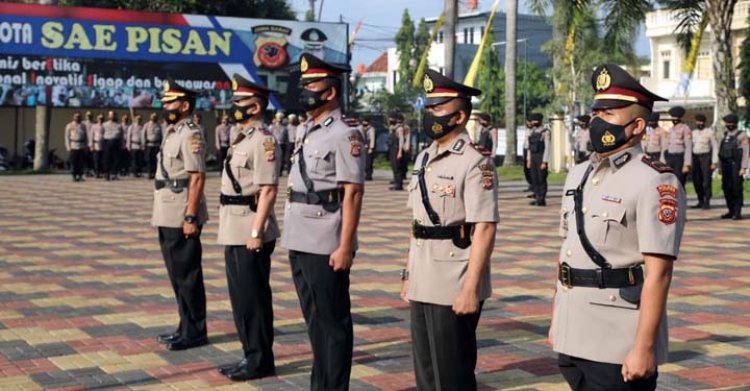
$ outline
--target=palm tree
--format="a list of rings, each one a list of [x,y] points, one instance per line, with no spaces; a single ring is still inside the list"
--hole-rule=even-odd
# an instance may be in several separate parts
[[[516,44],[517,26],[517,12],[518,0],[507,0],[506,22],[505,75],[505,110],[506,146],[504,166],[508,166],[515,165],[517,153],[516,146],[517,133],[516,120],[516,78],[517,56]]]

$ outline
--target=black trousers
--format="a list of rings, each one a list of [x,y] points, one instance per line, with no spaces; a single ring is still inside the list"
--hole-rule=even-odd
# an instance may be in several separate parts
[[[478,313],[469,315],[459,316],[453,312],[452,307],[411,301],[410,305],[412,348],[417,390],[451,390],[460,391],[478,389],[474,372],[477,360],[477,351],[476,330],[481,313],[482,304]]]
[[[261,373],[265,373],[275,369],[274,358],[272,347],[274,339],[272,299],[272,293],[270,284],[271,256],[275,247],[275,240],[264,244],[259,252],[249,251],[244,245],[238,246],[225,246],[225,262],[229,294],[235,325],[242,345],[244,357],[248,360],[249,369]]]
[[[93,154],[94,170],[97,177],[103,173],[104,172],[103,161],[103,155],[104,155],[102,151],[94,151]]]
[[[712,181],[711,158],[711,153],[706,153],[702,154],[693,154],[692,177],[699,203],[704,204],[708,204],[712,196]]]
[[[130,156],[132,167],[132,171],[136,177],[141,175],[143,169],[144,159],[144,151],[140,149],[130,150]]]
[[[366,167],[365,169],[366,179],[370,180],[373,176],[374,166],[375,153],[373,150],[373,153],[367,153]]]
[[[158,227],[159,242],[172,287],[177,301],[180,323],[177,330],[184,338],[191,339],[207,336],[206,319],[206,303],[205,290],[201,263],[202,259],[202,248],[200,235],[190,238],[185,238],[182,228]]]
[[[401,160],[404,158],[398,159],[398,147],[394,147],[389,150],[389,159],[394,179],[394,187],[398,189],[403,188],[403,181],[404,177],[401,169],[402,165]]]
[[[411,160],[411,152],[409,151],[403,151],[402,154],[402,159],[400,159],[401,176],[402,180],[403,178],[407,178],[408,169],[408,165]]]
[[[104,140],[103,147],[103,171],[108,175],[117,175],[119,170],[121,149],[121,139],[110,139],[108,140]]]
[[[525,179],[529,186],[530,188],[532,185],[531,169],[526,166],[526,162],[528,158],[528,149],[524,149],[523,152],[523,170]]]
[[[291,156],[294,148],[294,144],[290,143],[282,144],[282,161],[281,163],[282,171],[286,170],[288,174],[291,168]]]
[[[543,162],[543,153],[530,153],[531,165],[530,173],[532,182],[532,190],[537,200],[544,200],[546,197],[548,185],[547,183],[548,169],[541,170],[541,166]]]
[[[72,175],[75,179],[83,176],[83,173],[86,156],[86,149],[71,149],[69,155]]]
[[[734,160],[721,160],[722,187],[727,207],[729,211],[732,215],[741,215],[741,211],[744,200],[743,185],[744,179],[739,174],[741,165]]]
[[[676,175],[684,188],[686,181],[686,174],[682,172],[684,164],[684,153],[665,153],[666,164],[674,170],[674,174]]]
[[[661,157],[661,153],[659,152],[646,152],[646,155],[653,161],[659,161]]]
[[[86,150],[85,157],[85,168],[88,175],[90,175],[95,171],[96,167],[96,165],[94,159],[94,152],[90,150]]]
[[[288,160],[287,156],[288,150],[288,145],[290,144],[284,143],[280,145],[280,152],[281,156],[277,156],[276,158],[281,160],[279,166],[279,177],[286,169],[288,173],[287,159]]]
[[[220,147],[218,151],[218,155],[219,171],[222,171],[224,166],[223,167],[223,162],[224,162],[227,156],[228,151],[228,147]]]
[[[307,328],[313,352],[313,361],[311,377],[311,390],[348,390],[352,364],[353,332],[349,291],[349,271],[334,272],[329,263],[329,256],[293,251],[289,251],[289,257],[293,278]]]
[[[629,382],[624,382],[621,372],[623,365],[596,362],[561,354],[558,355],[558,365],[563,376],[573,391],[598,391],[602,390],[615,391],[651,391],[656,389],[657,383],[658,373],[647,379],[641,379]]]
[[[146,146],[146,156],[148,167],[148,173],[150,178],[153,178],[155,176],[157,165],[157,158],[159,147],[157,146]]]
[[[125,148],[121,147],[119,154],[118,171],[123,175],[128,176],[132,163],[130,151]]]

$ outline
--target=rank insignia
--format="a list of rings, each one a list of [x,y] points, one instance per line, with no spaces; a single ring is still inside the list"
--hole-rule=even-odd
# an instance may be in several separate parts
[[[676,220],[677,214],[677,201],[668,198],[664,198],[660,200],[660,204],[658,214],[658,220],[667,225],[673,224]]]
[[[494,177],[495,173],[494,168],[491,164],[481,164],[477,167],[481,170],[482,178],[482,188],[486,190],[490,190],[494,188]]]
[[[676,199],[677,197],[677,189],[675,186],[669,185],[659,185],[658,187],[657,185],[657,190],[660,196],[660,198],[670,197]]]
[[[454,185],[448,185],[443,188],[443,194],[446,196],[451,197],[455,197],[455,192],[456,190]]]
[[[263,143],[264,152],[266,160],[270,162],[271,161],[275,161],[275,152],[276,142],[274,138],[272,137],[268,137]]]
[[[622,203],[622,198],[617,197],[608,195],[603,195],[601,198],[602,200],[615,203]]]
[[[203,141],[201,137],[200,133],[194,133],[191,137],[191,148],[193,153],[196,154],[201,152],[203,144]]]

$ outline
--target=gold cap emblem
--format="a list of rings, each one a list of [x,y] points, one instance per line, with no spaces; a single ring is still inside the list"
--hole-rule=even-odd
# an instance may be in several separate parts
[[[233,78],[232,83],[232,90],[235,91],[238,89],[238,83],[236,78]]]
[[[596,82],[596,89],[600,91],[605,90],[609,88],[611,84],[611,77],[608,72],[606,68],[602,68],[602,69],[597,77]]]
[[[167,92],[171,90],[171,87],[169,81],[165,81],[164,84],[164,88],[165,92]]]
[[[423,81],[423,87],[426,93],[430,93],[434,90],[434,86],[433,82],[429,76],[430,75],[425,75]]]
[[[303,73],[307,71],[309,67],[307,60],[303,57],[300,64],[300,69]]]
[[[615,144],[616,138],[615,136],[608,131],[607,130],[603,136],[602,136],[601,140],[604,146],[611,146]]]

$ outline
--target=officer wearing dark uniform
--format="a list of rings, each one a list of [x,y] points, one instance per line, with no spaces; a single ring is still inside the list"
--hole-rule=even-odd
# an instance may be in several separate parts
[[[665,136],[662,146],[663,161],[672,168],[684,187],[686,180],[686,175],[690,172],[690,168],[692,163],[692,131],[688,125],[681,121],[685,113],[685,109],[680,106],[675,106],[668,111],[674,126],[670,130]]]
[[[73,117],[73,121],[68,124],[65,128],[65,146],[69,154],[72,175],[74,182],[83,181],[83,172],[86,161],[87,143],[87,131],[81,120],[81,116],[79,112],[75,112]]]
[[[741,210],[744,200],[744,190],[743,186],[744,178],[747,173],[748,165],[750,158],[750,142],[746,133],[742,131],[738,130],[738,116],[734,114],[729,114],[723,118],[726,130],[720,144],[719,149],[720,168],[722,176],[722,186],[728,211],[720,217],[724,219],[742,220]]]
[[[531,192],[533,191],[531,174],[530,169],[526,163],[528,159],[528,142],[529,134],[531,131],[532,126],[531,113],[526,119],[526,124],[524,136],[523,153],[522,159],[523,161],[523,171],[525,180],[527,184],[526,192]],[[535,198],[535,195],[533,194],[527,195],[527,198]]]
[[[222,116],[220,124],[216,126],[215,131],[215,147],[217,151],[218,156],[217,157],[218,162],[224,162],[227,156],[229,146],[232,140],[230,140],[230,132],[231,126],[229,123],[229,119],[226,115]]]
[[[481,127],[477,143],[481,147],[490,152],[492,158],[494,159],[498,141],[498,131],[496,127],[492,125],[490,115],[486,113],[480,113],[478,116],[479,123]]]
[[[404,177],[402,167],[403,166],[405,137],[406,131],[403,122],[403,114],[396,112],[394,112],[389,115],[388,121],[389,125],[388,148],[389,159],[393,174],[393,185],[388,189],[398,191],[403,190],[403,181]]]
[[[180,322],[175,333],[160,335],[157,339],[167,345],[169,350],[183,350],[207,344],[206,303],[202,269],[202,247],[200,239],[201,228],[209,218],[203,191],[205,180],[205,162],[204,158],[205,142],[199,127],[191,121],[190,116],[195,104],[196,92],[180,87],[169,78],[164,84],[165,91],[162,101],[167,126],[158,156],[158,169],[156,174],[152,225],[158,229],[159,242],[178,306]]]
[[[717,168],[718,160],[718,144],[713,127],[706,127],[706,116],[700,113],[695,115],[695,128],[692,132],[693,150],[692,178],[698,198],[698,204],[691,206],[693,208],[710,209],[710,200],[712,196],[712,173]]]
[[[412,346],[417,390],[476,390],[477,386],[474,373],[477,360],[477,346],[476,331],[483,303],[491,295],[490,272],[490,259],[498,221],[497,178],[490,151],[472,144],[466,127],[471,111],[471,97],[480,95],[481,91],[458,83],[428,68],[422,81],[426,97],[423,131],[434,142],[417,156],[415,170],[409,185],[408,207],[413,211],[412,232],[406,270],[402,270],[402,298],[410,302]]]
[[[146,158],[148,162],[148,173],[149,179],[154,179],[155,177],[157,166],[157,156],[162,140],[162,129],[160,124],[158,121],[158,116],[156,113],[152,113],[148,122],[143,127],[146,146]]]
[[[93,150],[89,147],[86,151],[85,166],[86,172],[86,176],[91,177],[95,175],[96,166],[94,161]],[[92,125],[94,124],[93,113],[90,111],[86,111],[85,118],[82,122],[86,131],[87,143],[90,144],[93,137],[92,130]]]
[[[268,104],[269,90],[235,74],[233,78],[233,105],[231,112],[233,121],[242,129],[231,145],[231,150],[223,163],[220,200],[218,243],[226,246],[224,251],[229,293],[235,323],[242,346],[244,357],[239,363],[218,369],[223,374],[233,381],[243,381],[271,375],[276,370],[272,348],[274,338],[272,296],[270,284],[271,258],[279,232],[273,206],[276,198],[278,182],[278,170],[282,157],[277,141],[262,122],[263,114]]]
[[[655,390],[657,383],[657,365],[666,362],[668,337],[666,304],[674,262],[678,256],[686,215],[685,191],[672,169],[660,162],[651,160],[641,149],[641,139],[655,101],[665,99],[652,94],[618,65],[606,64],[596,68],[591,79],[595,92],[590,131],[594,152],[588,161],[572,168],[566,179],[562,199],[560,233],[564,240],[559,257],[553,315],[549,339],[558,355],[558,366],[572,390]]]
[[[535,200],[530,203],[531,205],[542,206],[546,206],[547,181],[548,173],[548,161],[551,149],[551,132],[542,124],[544,116],[540,113],[533,113],[530,117],[532,127],[528,133],[527,141],[528,153],[526,165],[529,169],[532,182],[532,190]]]
[[[313,363],[310,389],[315,390],[348,390],[352,361],[353,335],[349,286],[349,273],[357,247],[356,234],[364,189],[365,152],[362,137],[357,127],[346,124],[338,107],[344,73],[349,72],[350,68],[327,63],[305,52],[300,61],[302,91],[299,96],[301,105],[308,114],[309,119],[302,133],[297,135],[299,140],[294,156],[294,163],[289,175],[284,228],[280,245],[288,249],[293,278],[308,331],[313,353]]]
[[[103,125],[103,134],[104,154],[103,158],[104,162],[104,168],[107,180],[117,180],[118,178],[122,152],[121,151],[124,139],[124,130],[121,125],[117,120],[117,114],[113,111],[108,111],[108,120]]]
[[[369,119],[365,118],[362,122],[361,130],[365,141],[365,145],[367,153],[367,158],[365,174],[365,180],[373,180],[374,161],[375,155],[376,135],[376,131],[375,127],[371,124]]]
[[[579,129],[576,136],[575,149],[575,163],[578,164],[582,163],[588,159],[593,149],[590,137],[589,127],[589,123],[592,118],[588,115],[581,115],[576,117],[576,121]]]

